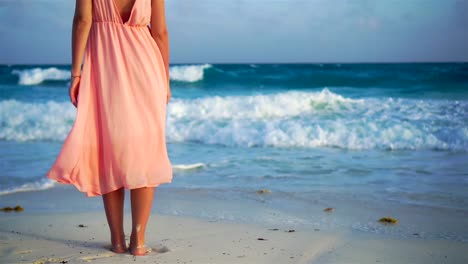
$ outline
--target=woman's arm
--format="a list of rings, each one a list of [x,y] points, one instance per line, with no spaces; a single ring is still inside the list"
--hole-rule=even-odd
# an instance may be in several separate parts
[[[156,42],[160,50],[164,62],[167,79],[168,83],[169,81],[169,41],[167,28],[166,24],[165,11],[164,0],[151,0],[151,20],[150,24],[151,26],[150,31],[153,38]]]
[[[71,71],[72,75],[81,75],[81,68],[84,52],[88,38],[89,32],[91,26],[92,20],[92,0],[76,0],[75,12],[73,20],[72,33],[72,69]]]

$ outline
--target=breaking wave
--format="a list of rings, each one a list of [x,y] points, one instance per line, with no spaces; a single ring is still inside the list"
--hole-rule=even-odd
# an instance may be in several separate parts
[[[70,80],[70,76],[71,72],[65,69],[60,69],[56,67],[46,67],[48,68],[35,67],[37,68],[17,69],[12,70],[11,74],[18,76],[18,85],[37,85],[49,81],[60,81],[67,82]],[[213,67],[209,64],[205,64],[201,65],[192,65],[170,66],[170,76],[171,80],[175,81],[184,82],[195,82],[203,80],[204,76],[204,70]]]
[[[393,98],[372,98],[358,99],[348,98],[324,88],[316,92],[302,92],[294,91],[263,95],[235,96],[215,96],[192,99],[173,98],[168,108],[166,135],[168,142],[192,142],[230,146],[253,147],[299,147],[304,148],[327,147],[347,149],[382,149],[386,150],[405,149],[409,150],[426,149],[464,151],[468,151],[468,102],[448,100],[425,100]],[[26,141],[31,140],[63,140],[72,126],[76,113],[75,108],[68,102],[27,103],[14,100],[0,101],[0,140]]]

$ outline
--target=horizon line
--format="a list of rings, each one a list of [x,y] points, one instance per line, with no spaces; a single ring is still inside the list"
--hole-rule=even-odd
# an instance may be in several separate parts
[[[207,64],[219,65],[238,64],[246,64],[263,65],[286,64],[433,64],[440,63],[438,64],[457,63],[468,63],[468,59],[467,61],[399,61],[389,61],[373,62],[369,61],[353,62],[180,62],[170,63],[170,65],[174,65]],[[65,66],[67,65],[71,65],[71,63],[0,63],[0,65],[5,66],[14,66],[37,65],[61,65]]]

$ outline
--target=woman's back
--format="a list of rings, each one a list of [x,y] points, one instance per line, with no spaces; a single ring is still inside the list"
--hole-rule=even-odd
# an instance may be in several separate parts
[[[151,17],[151,0],[93,0],[93,22],[111,22],[118,23],[131,26],[146,26],[150,23]]]
[[[109,1],[113,1],[118,14],[119,14],[122,19],[122,21],[127,21],[129,18],[134,5],[137,0],[111,0]]]

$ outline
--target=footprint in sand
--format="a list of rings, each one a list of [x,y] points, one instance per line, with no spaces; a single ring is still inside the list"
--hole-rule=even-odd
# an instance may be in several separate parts
[[[165,253],[171,251],[167,246],[160,245],[154,248],[153,249],[154,252],[159,253]]]

